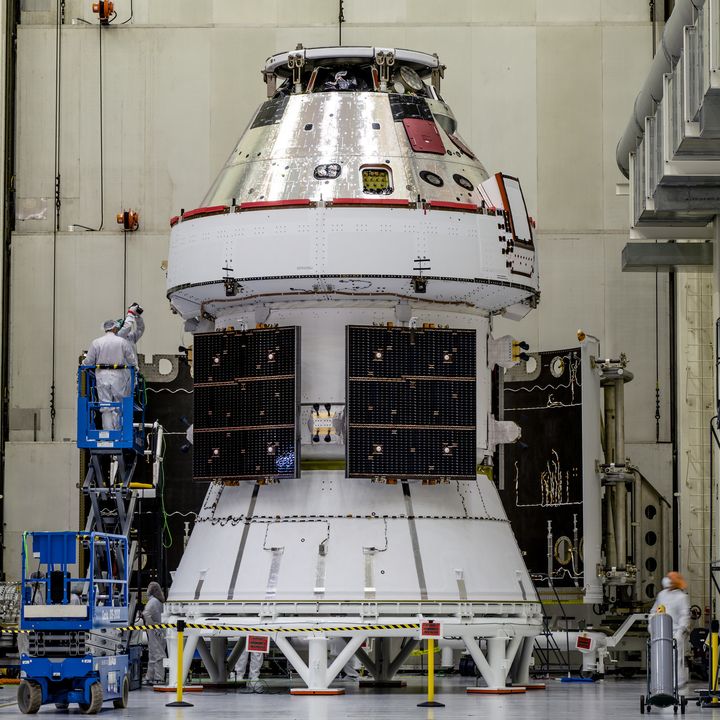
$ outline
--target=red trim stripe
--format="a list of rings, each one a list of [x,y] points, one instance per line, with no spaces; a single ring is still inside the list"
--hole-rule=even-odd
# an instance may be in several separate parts
[[[203,207],[185,212],[182,216],[183,221],[199,217],[217,214],[225,213],[229,211],[229,206],[225,205],[217,205],[215,206]]]
[[[349,206],[359,205],[370,206],[409,207],[410,201],[406,199],[396,198],[336,198],[330,203],[334,206],[340,206],[344,205]]]
[[[439,209],[460,211],[469,212],[476,212],[479,210],[478,206],[472,203],[463,203],[444,201],[428,201],[427,206],[431,209]]]
[[[285,200],[244,202],[240,203],[239,208],[241,211],[246,210],[265,209],[283,207],[306,207],[311,205],[312,201],[309,199],[289,199]]]

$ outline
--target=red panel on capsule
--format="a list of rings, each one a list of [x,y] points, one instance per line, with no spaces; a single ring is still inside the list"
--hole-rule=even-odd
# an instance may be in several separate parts
[[[434,121],[430,120],[405,118],[402,121],[412,149],[416,152],[432,153],[444,155],[446,151],[439,133]]]

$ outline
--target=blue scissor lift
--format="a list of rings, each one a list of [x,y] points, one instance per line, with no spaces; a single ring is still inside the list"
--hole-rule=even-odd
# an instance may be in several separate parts
[[[24,534],[22,553],[21,614],[21,671],[22,678],[18,691],[18,705],[22,713],[36,713],[42,704],[54,703],[59,709],[66,709],[70,703],[78,703],[82,713],[91,714],[99,712],[104,701],[112,701],[116,708],[126,707],[129,693],[128,658],[126,654],[99,656],[91,655],[86,644],[87,633],[93,630],[126,626],[128,622],[128,544],[125,536],[92,532],[29,532]],[[77,570],[80,551],[87,555],[87,576],[78,578]]]
[[[78,371],[78,448],[89,450],[89,463],[82,489],[91,504],[85,532],[25,532],[23,544],[20,635],[22,680],[18,690],[18,704],[22,713],[35,713],[43,704],[52,703],[62,709],[73,703],[79,703],[81,712],[91,714],[99,712],[104,701],[112,701],[116,708],[126,707],[129,693],[128,656],[119,645],[100,651],[90,642],[93,635],[128,625],[133,604],[129,584],[134,551],[128,547],[136,496],[131,485],[139,459],[146,454],[144,382],[133,367],[81,366]],[[130,394],[116,402],[105,402],[98,399],[96,370],[128,371],[130,375]],[[102,417],[107,412],[116,413],[115,429],[103,428]],[[86,576],[77,578],[80,558],[85,560]]]
[[[78,371],[77,444],[79,448],[89,450],[89,463],[83,486],[83,490],[90,502],[90,512],[86,529],[117,533],[128,536],[134,511],[135,496],[130,487],[139,459],[144,455],[146,446],[145,403],[145,393],[144,380],[133,367],[121,366],[99,366],[81,366]],[[130,393],[119,402],[102,402],[97,395],[96,370],[126,371],[130,376]],[[116,413],[118,429],[102,429],[102,418],[104,413]]]

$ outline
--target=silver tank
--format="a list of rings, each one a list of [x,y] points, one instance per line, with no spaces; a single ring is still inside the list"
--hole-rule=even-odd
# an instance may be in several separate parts
[[[665,613],[658,613],[651,616],[649,623],[650,640],[649,677],[649,700],[655,705],[665,706],[673,704],[676,694],[675,671],[675,658],[672,617]]]

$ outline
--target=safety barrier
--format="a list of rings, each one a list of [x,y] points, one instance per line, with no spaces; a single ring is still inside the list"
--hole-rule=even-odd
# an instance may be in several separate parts
[[[297,633],[324,632],[346,632],[392,630],[419,630],[421,625],[417,623],[334,626],[303,626],[299,627],[277,626],[264,626],[258,627],[197,623],[178,621],[183,623],[183,629],[195,629],[249,633]],[[129,631],[142,631],[164,629],[177,629],[179,623],[160,623],[122,626],[108,626],[108,629],[124,632]],[[27,634],[37,632],[34,630],[23,630],[16,628],[0,628],[0,634]]]
[[[335,626],[330,627],[304,626],[297,627],[277,626],[265,626],[257,627],[196,623],[184,621],[183,625],[184,629],[196,629],[250,633],[299,633],[322,632],[345,632],[391,630],[405,629],[410,630],[420,630],[420,623]],[[170,623],[150,625],[136,625],[113,628],[120,631],[128,631],[160,629],[176,629],[178,624]]]

